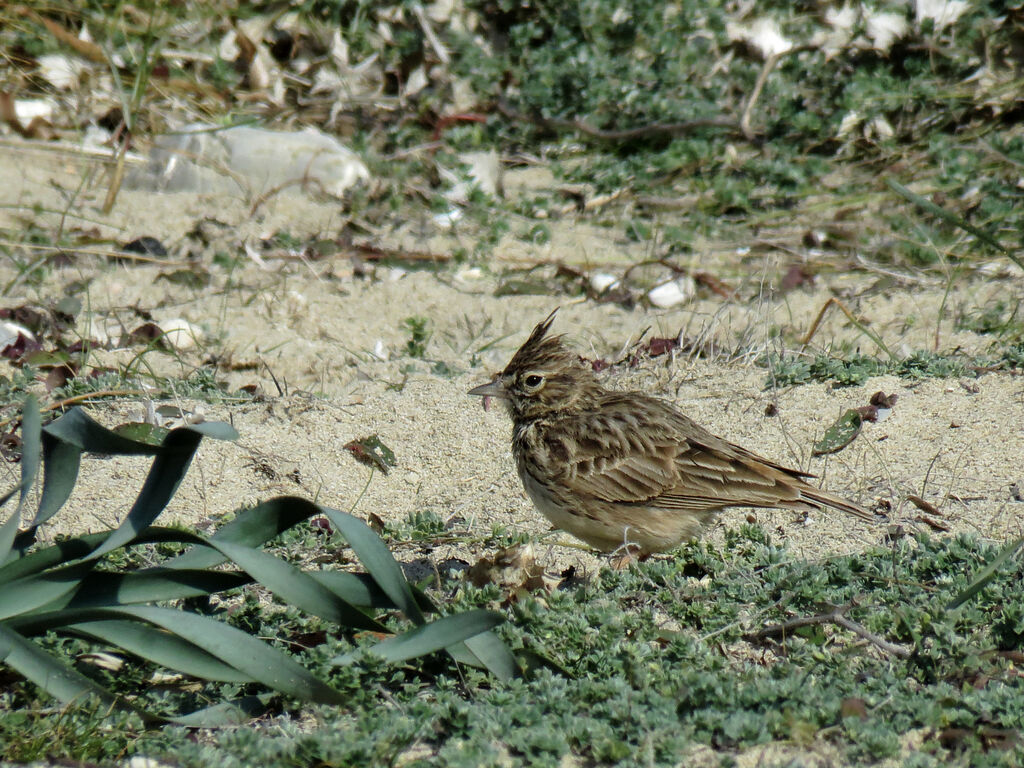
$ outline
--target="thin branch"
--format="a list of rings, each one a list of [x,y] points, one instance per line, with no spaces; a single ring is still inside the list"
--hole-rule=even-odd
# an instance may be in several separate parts
[[[517,111],[503,100],[499,100],[496,105],[499,112],[512,121],[531,124],[552,130],[573,130],[592,138],[612,142],[625,142],[633,140],[655,138],[666,136],[671,137],[691,134],[697,129],[706,127],[721,128],[733,134],[744,135],[740,124],[735,120],[728,118],[703,118],[673,123],[655,124],[620,130],[605,130],[596,128],[579,119],[568,120],[529,115]]]
[[[847,629],[889,654],[905,659],[911,657],[911,651],[903,646],[892,643],[870,631],[860,624],[848,618],[845,613],[857,605],[856,601],[843,606],[833,606],[830,611],[812,616],[799,617],[777,624],[769,625],[756,632],[746,634],[744,638],[750,641],[758,641],[771,637],[783,637],[802,627],[831,624]]]

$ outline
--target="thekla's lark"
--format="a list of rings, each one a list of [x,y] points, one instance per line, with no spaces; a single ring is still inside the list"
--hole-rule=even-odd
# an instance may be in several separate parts
[[[512,449],[524,488],[540,512],[555,525],[605,553],[624,547],[641,556],[671,549],[684,540],[695,538],[717,510],[733,506],[813,510],[829,507],[872,521],[871,513],[857,505],[817,488],[805,480],[813,475],[778,464],[708,432],[666,402],[641,393],[608,391],[601,386],[591,367],[565,347],[560,336],[547,336],[555,313],[539,324],[501,373],[490,382],[469,390],[469,394],[503,399],[513,420]]]

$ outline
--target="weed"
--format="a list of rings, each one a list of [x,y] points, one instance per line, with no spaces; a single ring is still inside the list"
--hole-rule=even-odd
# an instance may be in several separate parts
[[[409,338],[406,343],[406,354],[413,358],[421,359],[425,357],[427,345],[431,337],[428,318],[418,316],[407,317],[401,325],[409,334]]]

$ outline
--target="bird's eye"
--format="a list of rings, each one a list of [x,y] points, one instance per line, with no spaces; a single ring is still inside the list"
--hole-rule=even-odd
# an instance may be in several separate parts
[[[536,374],[531,374],[525,377],[524,382],[525,386],[532,389],[535,389],[540,387],[544,380],[543,376]]]

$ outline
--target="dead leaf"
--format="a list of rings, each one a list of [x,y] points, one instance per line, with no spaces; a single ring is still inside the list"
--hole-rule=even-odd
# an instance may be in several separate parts
[[[781,281],[780,286],[782,292],[788,292],[798,287],[806,285],[811,286],[814,282],[814,275],[806,269],[803,265],[793,264],[788,269]]]
[[[735,290],[725,282],[716,276],[706,272],[696,272],[692,276],[696,283],[703,286],[723,298],[730,299],[735,297]]]
[[[91,41],[80,38],[77,34],[66,29],[56,22],[49,19],[24,6],[19,6],[14,9],[15,14],[25,16],[41,24],[61,43],[69,47],[83,57],[95,63],[107,65],[107,58],[101,47]]]
[[[351,441],[344,446],[360,463],[387,474],[397,463],[394,452],[381,441],[378,435],[374,435]]]
[[[949,532],[951,528],[949,525],[942,521],[930,516],[921,514],[917,516],[915,520],[926,524],[934,530],[945,532]]]
[[[860,433],[863,422],[863,417],[857,409],[848,409],[832,426],[827,429],[822,439],[814,444],[812,455],[817,456],[838,452],[850,444]]]
[[[919,509],[928,514],[935,515],[941,515],[941,513],[936,506],[916,495],[907,495],[907,500],[914,504]]]

